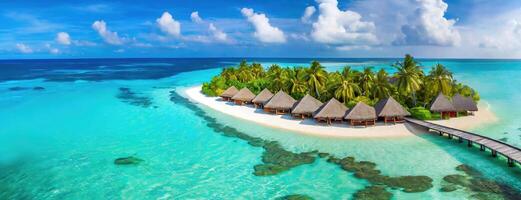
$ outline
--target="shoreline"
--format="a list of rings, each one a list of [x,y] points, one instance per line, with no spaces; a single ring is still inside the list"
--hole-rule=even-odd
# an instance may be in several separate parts
[[[251,105],[240,106],[229,102],[220,101],[218,97],[207,97],[201,91],[201,85],[190,87],[184,91],[187,97],[192,101],[200,104],[212,109],[237,118],[250,121],[265,126],[292,131],[303,134],[316,136],[329,137],[354,138],[387,138],[415,136],[413,135],[423,133],[426,131],[409,125],[401,124],[388,124],[386,125],[382,122],[377,122],[376,126],[371,126],[366,128],[362,127],[352,127],[345,123],[335,123],[329,126],[325,124],[318,123],[311,119],[302,120],[293,118],[289,115],[277,115],[263,112],[261,109],[256,109]],[[429,121],[438,124],[448,126],[460,129],[467,130],[483,125],[486,123],[492,123],[498,120],[490,110],[490,105],[483,106],[480,102],[479,107],[479,111],[472,116],[468,116],[447,120]]]

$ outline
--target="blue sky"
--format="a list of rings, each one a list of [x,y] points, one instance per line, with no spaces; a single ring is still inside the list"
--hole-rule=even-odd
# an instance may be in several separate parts
[[[408,52],[418,57],[443,58],[521,58],[521,1],[511,0],[359,0],[346,1],[326,0],[266,0],[262,1],[246,0],[215,1],[211,0],[171,1],[64,1],[33,2],[5,1],[0,2],[0,59],[35,58],[143,57],[400,57]]]

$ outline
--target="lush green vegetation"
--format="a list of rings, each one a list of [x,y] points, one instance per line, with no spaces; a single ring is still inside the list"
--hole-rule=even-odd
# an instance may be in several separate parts
[[[367,67],[360,71],[354,70],[348,66],[344,67],[342,71],[328,72],[318,61],[313,61],[309,67],[283,68],[277,65],[272,65],[266,71],[259,63],[248,64],[245,60],[236,67],[224,68],[220,75],[213,77],[211,81],[203,84],[203,93],[210,96],[218,96],[231,85],[240,88],[247,87],[256,94],[266,88],[273,92],[283,90],[298,100],[307,94],[309,94],[322,101],[326,101],[333,97],[351,107],[360,101],[373,105],[380,99],[392,96],[398,101],[409,108],[415,108],[419,115],[427,115],[419,108],[425,108],[439,92],[449,96],[459,93],[465,96],[472,96],[475,101],[479,101],[479,95],[475,90],[466,85],[457,82],[450,71],[440,63],[436,65],[426,74],[417,61],[410,55],[406,55],[404,59],[392,65],[396,70],[395,74],[390,74],[383,69],[374,72],[372,67]]]
[[[410,108],[409,111],[410,112],[412,117],[418,119],[424,120],[441,119],[441,117],[440,113],[431,113],[429,109],[422,107],[413,107],[415,108]]]

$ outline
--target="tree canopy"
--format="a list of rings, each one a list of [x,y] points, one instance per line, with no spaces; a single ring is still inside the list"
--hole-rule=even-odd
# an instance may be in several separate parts
[[[426,107],[439,92],[449,96],[459,93],[464,96],[471,96],[475,101],[479,101],[479,94],[472,88],[456,81],[450,71],[441,64],[437,64],[426,74],[420,64],[411,55],[406,55],[404,59],[392,65],[397,71],[391,75],[383,69],[374,72],[372,67],[366,67],[361,71],[353,70],[350,66],[346,66],[340,71],[329,72],[317,61],[313,61],[309,67],[289,67],[283,68],[275,64],[266,69],[258,63],[249,64],[243,60],[238,66],[224,68],[220,74],[216,76],[209,82],[203,84],[202,92],[209,96],[218,96],[231,85],[239,88],[248,87],[253,93],[257,94],[265,88],[273,92],[282,90],[298,100],[308,94],[324,102],[334,97],[350,107],[360,101],[373,106],[378,100],[392,96],[403,105],[410,108],[418,106]]]

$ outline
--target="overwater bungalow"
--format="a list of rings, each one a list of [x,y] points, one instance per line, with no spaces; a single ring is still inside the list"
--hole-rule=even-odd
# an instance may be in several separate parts
[[[348,109],[345,105],[334,98],[333,98],[324,104],[314,113],[313,118],[319,122],[324,121],[328,123],[326,124],[331,124],[333,120],[334,121],[343,121],[344,118]]]
[[[440,92],[437,97],[433,100],[431,104],[430,109],[431,112],[440,113],[442,119],[443,119],[447,117],[456,117],[457,113],[456,109],[448,97],[447,97]]]
[[[267,112],[273,112],[276,114],[284,114],[289,113],[296,102],[296,100],[281,90],[275,94],[264,106],[264,110]]]
[[[240,90],[231,98],[235,103],[235,104],[240,105],[251,103],[251,101],[255,98],[255,94],[252,93],[249,89],[245,87]]]
[[[264,106],[274,95],[271,91],[266,88],[260,92],[252,101],[255,106],[255,108],[263,108]]]
[[[315,98],[308,94],[306,94],[302,99],[297,102],[291,110],[291,114],[295,117],[298,117],[303,119],[306,117],[311,117],[316,110],[318,110],[323,103]]]
[[[374,108],[362,102],[358,102],[354,107],[348,110],[345,119],[350,121],[350,126],[362,125],[367,127],[369,125],[375,125],[377,117],[376,112]]]
[[[231,101],[231,99],[239,90],[234,86],[232,86],[230,87],[223,92],[220,96],[221,97],[223,101]]]
[[[466,114],[470,112],[472,113],[473,112],[478,111],[478,109],[477,105],[473,100],[471,97],[465,97],[461,95],[458,93],[453,96],[452,101],[453,105],[457,112],[462,112]]]
[[[405,108],[392,97],[388,97],[388,98],[380,100],[375,106],[376,116],[383,119],[385,124],[389,121],[395,123],[400,122],[400,123],[404,122],[404,118],[405,116],[409,116],[410,114]]]

